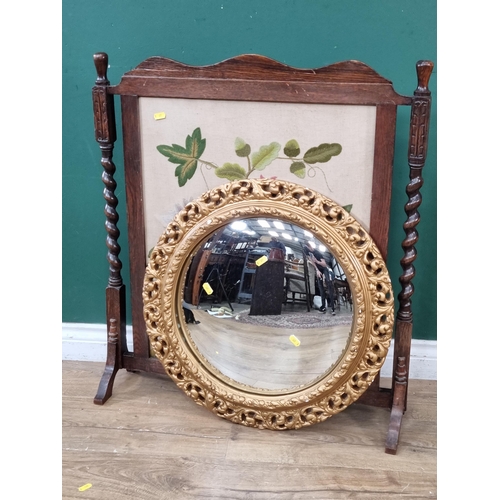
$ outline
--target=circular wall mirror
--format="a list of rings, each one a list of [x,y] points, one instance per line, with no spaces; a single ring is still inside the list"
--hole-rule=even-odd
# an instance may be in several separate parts
[[[350,287],[342,268],[324,244],[314,238],[308,230],[288,221],[271,217],[254,217],[239,220],[224,226],[203,240],[198,250],[194,254],[185,276],[183,307],[186,338],[193,351],[197,351],[213,371],[242,386],[247,385],[255,389],[288,392],[298,387],[310,384],[329,370],[340,358],[346,348],[352,327],[353,305],[350,293]],[[318,264],[312,259],[315,254]]]
[[[143,295],[145,319],[152,352],[162,363],[166,372],[185,393],[220,417],[248,426],[280,430],[297,428],[319,422],[341,411],[360,397],[380,370],[389,349],[394,318],[392,287],[383,258],[366,231],[348,212],[331,200],[303,186],[279,180],[262,179],[237,181],[213,189],[187,205],[171,222],[152,251],[145,275]]]

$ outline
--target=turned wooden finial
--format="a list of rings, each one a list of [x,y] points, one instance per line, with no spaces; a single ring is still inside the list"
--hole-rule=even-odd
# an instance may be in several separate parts
[[[435,64],[431,61],[425,60],[421,60],[417,62],[416,66],[418,81],[418,86],[415,92],[416,95],[429,95],[430,91],[428,87],[431,74]]]
[[[96,81],[96,85],[109,85],[110,82],[107,78],[108,59],[108,55],[104,52],[101,52],[94,54],[93,59],[94,57],[94,62],[96,69],[98,77]]]

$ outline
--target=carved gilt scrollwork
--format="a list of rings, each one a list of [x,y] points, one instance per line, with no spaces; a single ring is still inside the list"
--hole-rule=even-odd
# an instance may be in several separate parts
[[[374,380],[386,358],[391,340],[394,317],[394,301],[391,283],[385,263],[374,242],[356,219],[330,199],[299,185],[279,180],[262,179],[235,181],[211,190],[186,206],[167,227],[151,254],[145,274],[143,292],[144,316],[152,350],[175,383],[197,403],[220,417],[245,426],[277,430],[294,429],[320,422],[341,411],[359,398]],[[285,392],[254,389],[245,390],[216,375],[200,358],[185,340],[185,324],[181,319],[183,273],[193,253],[208,236],[235,219],[260,216],[273,217],[293,223],[309,231],[332,251],[348,278],[353,296],[354,307],[353,324],[350,339],[340,360],[323,375],[308,385]]]

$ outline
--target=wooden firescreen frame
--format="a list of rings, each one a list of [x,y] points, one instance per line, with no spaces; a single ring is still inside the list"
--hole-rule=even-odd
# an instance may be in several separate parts
[[[428,85],[433,66],[431,61],[419,61],[416,65],[418,84],[413,96],[401,96],[394,91],[392,83],[361,62],[345,61],[314,70],[296,69],[258,55],[239,56],[211,66],[197,67],[185,65],[165,58],[155,57],[146,60],[123,76],[119,85],[111,86],[107,77],[108,57],[104,52],[93,56],[98,78],[92,90],[96,138],[101,150],[103,174],[109,270],[108,285],[106,289],[106,309],[108,340],[106,365],[94,401],[102,406],[111,395],[115,375],[120,370],[166,373],[160,362],[150,354],[149,342],[142,313],[142,286],[147,260],[145,238],[139,105],[140,97],[159,97],[315,104],[347,104],[376,106],[375,142],[370,223],[370,235],[386,259],[387,253],[397,107],[411,106],[408,155],[409,181],[406,190],[408,198],[405,208],[407,218],[404,224],[405,237],[402,245],[404,252],[394,335],[394,362],[391,388],[380,388],[379,376],[361,398],[360,403],[392,408],[386,442],[386,453],[396,454],[403,415],[406,409],[411,342],[413,325],[411,298],[414,292],[412,281],[414,276],[415,246],[418,240],[417,226],[420,220],[418,209],[421,203],[422,170],[426,161],[431,95]],[[128,220],[133,351],[128,351],[126,339],[126,290],[121,274],[121,269],[116,188],[113,152],[116,135],[114,95],[120,96],[121,103],[127,216]]]

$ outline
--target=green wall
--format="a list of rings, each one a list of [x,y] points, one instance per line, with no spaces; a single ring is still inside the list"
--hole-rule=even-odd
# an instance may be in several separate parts
[[[260,54],[298,68],[314,68],[349,59],[361,60],[393,82],[395,91],[411,96],[416,86],[415,63],[422,58],[436,61],[436,0],[421,2],[410,0],[341,0],[184,0],[175,2],[171,0],[126,0],[88,1],[63,0],[62,66],[62,110],[63,124],[62,151],[63,255],[62,322],[105,323],[105,290],[108,274],[102,174],[99,148],[94,138],[91,90],[96,78],[92,57],[95,52],[103,51],[109,54],[108,78],[115,85],[123,74],[150,56],[163,56],[192,65],[208,65],[244,53]],[[424,171],[423,202],[419,210],[421,218],[414,284],[414,338],[436,340],[436,332],[436,70],[435,66],[430,85],[434,97],[428,158]],[[395,157],[394,190],[388,264],[396,294],[399,286],[401,243],[405,236],[402,228],[408,178],[407,156],[409,109],[399,110]],[[128,283],[127,237],[122,168],[121,134],[119,133],[114,159],[117,166],[117,189],[121,253],[124,281]]]

